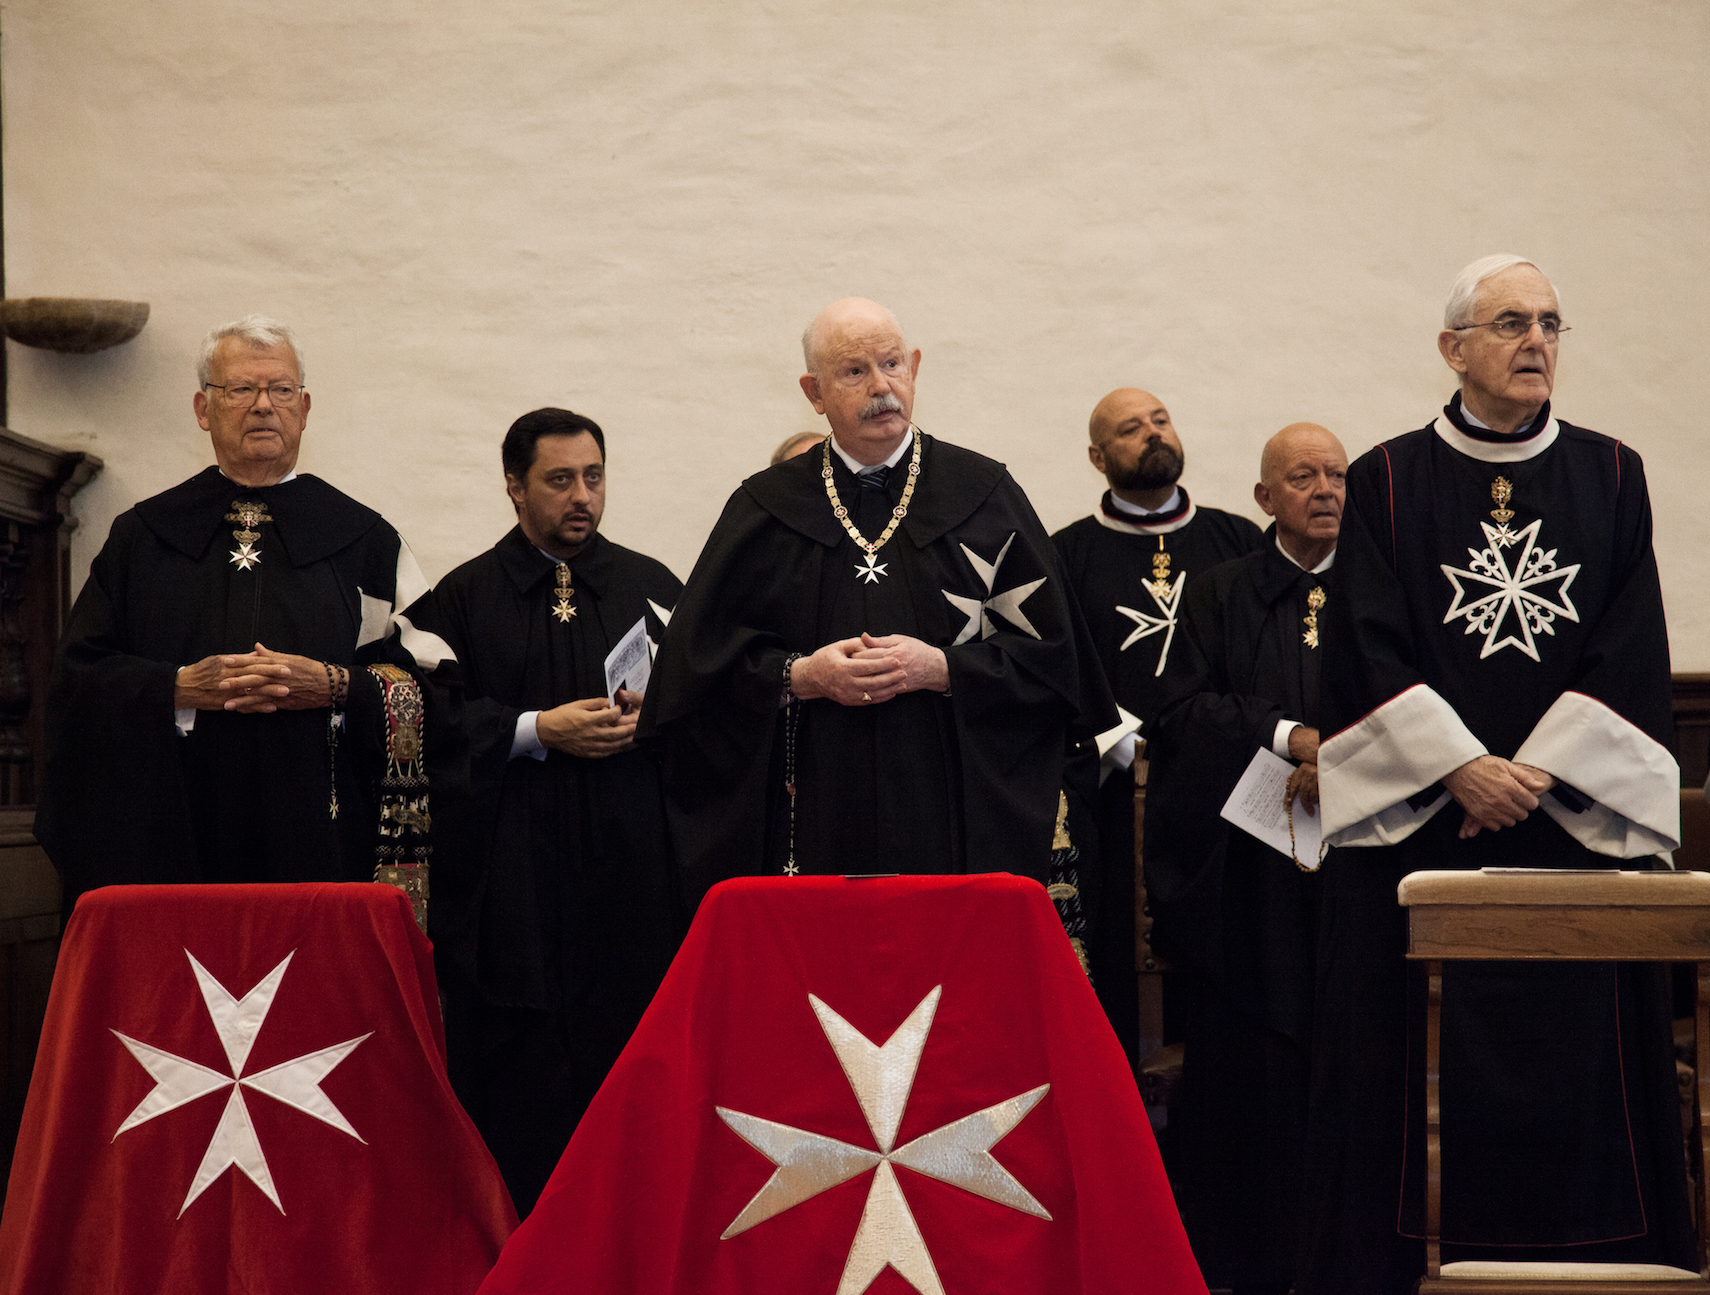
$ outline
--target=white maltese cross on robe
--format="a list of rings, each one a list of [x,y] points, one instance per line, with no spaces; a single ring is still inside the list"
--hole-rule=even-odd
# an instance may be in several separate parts
[[[1021,610],[1021,604],[1047,581],[1044,577],[1019,585],[1000,594],[993,594],[999,570],[1015,537],[1013,531],[992,563],[986,563],[965,544],[959,546],[984,584],[986,595],[985,599],[965,597],[943,590],[944,597],[960,611],[968,616],[968,621],[953,642],[956,647],[971,640],[977,631],[982,639],[989,638],[999,628],[992,619],[991,613],[997,613],[1035,639],[1040,639],[1040,635]]]
[[[1144,582],[1160,614],[1156,615],[1121,605],[1114,606],[1117,613],[1133,621],[1137,627],[1121,644],[1119,650],[1125,650],[1140,640],[1162,632],[1165,636],[1160,651],[1154,675],[1160,678],[1166,668],[1167,658],[1179,620],[1181,602],[1187,574],[1185,570],[1177,573],[1174,583],[1161,596],[1159,589],[1160,580]]]
[[[1470,561],[1466,570],[1439,563],[1455,594],[1443,621],[1444,625],[1464,617],[1466,634],[1485,633],[1480,660],[1510,645],[1535,661],[1540,661],[1537,635],[1554,635],[1557,615],[1575,623],[1580,619],[1568,591],[1580,569],[1580,563],[1557,567],[1555,549],[1544,550],[1538,543],[1541,517],[1508,538],[1524,546],[1511,569],[1506,560],[1502,531],[1481,522],[1489,547],[1481,551],[1468,547]],[[1519,632],[1498,638],[1506,624]],[[1552,599],[1549,586],[1558,582]]]
[[[113,1139],[130,1129],[222,1088],[230,1088],[225,1108],[180,1209],[179,1217],[226,1169],[236,1166],[285,1214],[243,1095],[243,1088],[264,1094],[365,1142],[320,1088],[320,1082],[371,1034],[366,1034],[245,1076],[244,1069],[253,1045],[264,1024],[294,951],[238,1000],[186,951],[230,1066],[229,1075],[112,1031],[155,1081],[155,1086],[116,1130]]]
[[[943,986],[930,992],[882,1047],[872,1043],[822,1001],[810,994],[808,999],[855,1093],[878,1150],[872,1150],[721,1107],[714,1108],[727,1125],[778,1168],[720,1237],[726,1240],[868,1170],[876,1169],[836,1295],[861,1295],[888,1265],[922,1295],[946,1295],[923,1237],[902,1192],[895,1164],[1049,1222],[1052,1216],[990,1153],[990,1148],[1016,1126],[1050,1089],[1047,1083],[893,1148]]]

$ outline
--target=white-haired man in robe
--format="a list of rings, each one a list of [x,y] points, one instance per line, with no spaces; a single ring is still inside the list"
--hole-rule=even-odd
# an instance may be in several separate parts
[[[1429,425],[1373,448],[1351,466],[1336,566],[1342,596],[1326,605],[1320,786],[1331,853],[1325,864],[1304,1261],[1298,1292],[1407,1292],[1423,1269],[1422,978],[1405,969],[1405,911],[1396,904],[1397,880],[1417,869],[1662,867],[1678,840],[1678,770],[1670,752],[1670,666],[1643,465],[1633,448],[1555,417],[1549,404],[1564,325],[1557,290],[1530,260],[1502,254],[1471,263],[1454,283],[1437,343],[1461,388]],[[1663,1262],[1694,1269],[1664,984],[1655,968],[1602,964],[1458,964],[1444,976],[1443,1043],[1443,1258]]]

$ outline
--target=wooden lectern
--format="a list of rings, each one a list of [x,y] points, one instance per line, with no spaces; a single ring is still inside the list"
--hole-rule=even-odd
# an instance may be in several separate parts
[[[1710,1292],[1710,1268],[1705,1259],[1706,1182],[1705,1124],[1710,1115],[1710,874],[1687,872],[1546,871],[1508,870],[1414,872],[1401,880],[1397,898],[1409,911],[1408,960],[1425,961],[1428,975],[1426,1057],[1426,1273],[1415,1290],[1473,1295],[1574,1295]],[[1664,1265],[1553,1263],[1494,1261],[1441,1263],[1440,1024],[1443,962],[1452,960],[1601,961],[1660,961],[1696,963],[1695,1040],[1697,1118],[1691,1155],[1699,1176],[1697,1196],[1700,1272],[1696,1274]]]

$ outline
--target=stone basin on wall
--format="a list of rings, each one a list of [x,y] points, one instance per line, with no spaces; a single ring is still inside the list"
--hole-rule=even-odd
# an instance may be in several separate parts
[[[141,331],[149,316],[149,303],[110,299],[30,297],[0,300],[0,328],[11,339],[25,345],[66,353],[91,353],[130,341]]]

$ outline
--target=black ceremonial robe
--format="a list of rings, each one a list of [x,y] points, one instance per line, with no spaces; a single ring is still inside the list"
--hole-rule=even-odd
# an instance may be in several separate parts
[[[1180,509],[1153,522],[1141,523],[1116,508],[1107,490],[1097,511],[1052,536],[1118,703],[1141,721],[1140,738],[1149,739],[1156,716],[1179,686],[1171,663],[1179,663],[1180,613],[1192,584],[1210,568],[1259,549],[1261,530],[1247,518],[1194,504],[1183,489]],[[1090,947],[1094,984],[1133,1066],[1138,1060],[1135,924],[1133,772],[1117,769],[1098,786],[1094,801],[1098,867],[1090,866],[1090,850],[1082,849],[1082,881],[1089,907]],[[1162,597],[1147,586],[1155,580],[1157,554],[1168,556],[1167,592]],[[1172,992],[1170,1008],[1172,1023],[1178,1011]]]
[[[1113,726],[1117,719],[1082,620],[1031,505],[1001,463],[924,436],[920,479],[905,520],[877,556],[885,574],[866,580],[863,556],[833,515],[821,475],[824,452],[804,454],[750,478],[731,497],[700,558],[663,643],[640,725],[666,748],[668,810],[692,898],[725,876],[785,870],[793,840],[797,870],[811,873],[1008,871],[1044,879],[1048,867],[1066,744]],[[951,692],[913,692],[872,707],[844,707],[825,699],[781,707],[786,658],[862,633],[912,635],[945,650]],[[905,454],[884,491],[862,490],[839,457],[832,454],[835,484],[863,535],[877,539],[901,496],[910,459]],[[792,743],[796,792],[794,814],[783,784]]]
[[[519,715],[606,694],[604,659],[639,619],[656,642],[682,588],[665,565],[597,535],[570,563],[576,615],[565,622],[554,616],[556,566],[515,527],[495,547],[458,567],[404,614],[416,632],[439,636],[456,655],[435,673],[434,681],[460,697],[462,732],[467,744],[466,796],[436,812],[437,846],[430,923],[447,1000],[448,1054],[454,1087],[494,1153],[521,1214],[530,1210],[582,1114],[638,1022],[673,957],[684,926],[667,839],[657,764],[639,750],[592,760],[550,750],[543,759],[510,755]]]
[[[378,686],[361,666],[380,657],[396,608],[426,587],[412,555],[380,515],[311,475],[261,489],[241,486],[212,468],[118,516],[67,621],[47,708],[47,760],[35,831],[65,882],[68,906],[83,890],[114,883],[372,880],[376,837],[376,784],[383,765],[383,705]],[[199,711],[187,736],[175,728],[173,697],[176,670],[212,654],[249,652],[258,640],[272,649],[345,666],[352,671],[348,710],[329,736],[329,709],[246,714]],[[237,501],[260,501],[272,519],[257,526],[260,560],[244,568],[234,561],[240,524],[226,517]],[[336,785],[338,816],[329,812]]]
[[[1169,517],[1143,525],[1114,507],[1108,490],[1101,500],[1099,511],[1060,530],[1052,538],[1082,609],[1116,701],[1142,721],[1141,737],[1149,737],[1149,723],[1174,693],[1169,675],[1179,636],[1179,612],[1194,579],[1214,566],[1260,549],[1261,529],[1245,517],[1194,504],[1183,489],[1181,508]],[[1155,557],[1161,552],[1169,557],[1166,594],[1161,597],[1148,586],[1155,580]]]
[[[1191,1005],[1185,1014],[1183,1094],[1172,1114],[1179,1201],[1196,1257],[1211,1285],[1288,1282],[1296,1271],[1302,1150],[1305,1139],[1318,877],[1220,817],[1221,808],[1257,751],[1270,749],[1279,721],[1318,726],[1321,649],[1305,642],[1309,595],[1315,587],[1336,598],[1332,572],[1304,572],[1276,548],[1274,526],[1260,551],[1210,569],[1189,586],[1177,649],[1182,695],[1161,714],[1147,747],[1150,764],[1145,850],[1154,944],[1178,971]]]
[[[1456,400],[1435,424],[1379,446],[1352,465],[1336,569],[1342,596],[1326,606],[1321,794],[1335,848],[1325,864],[1303,1291],[1406,1292],[1422,1266],[1423,1183],[1422,978],[1403,964],[1406,922],[1395,888],[1406,872],[1428,868],[1648,866],[1678,842],[1678,772],[1668,751],[1670,692],[1666,631],[1651,538],[1651,515],[1640,456],[1612,439],[1550,418],[1548,406],[1519,436],[1501,437],[1465,425]],[[1642,1259],[1693,1268],[1666,999],[1659,970],[1642,964],[1450,965],[1445,974],[1443,1025],[1443,1237],[1446,1257]],[[1458,840],[1462,814],[1437,780],[1484,752],[1544,767],[1560,784],[1521,825]]]

